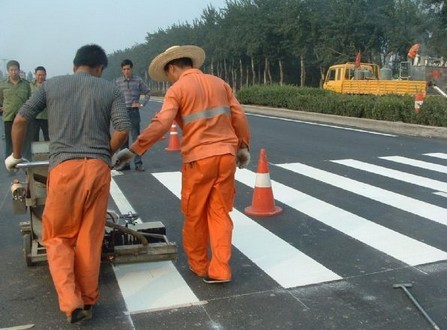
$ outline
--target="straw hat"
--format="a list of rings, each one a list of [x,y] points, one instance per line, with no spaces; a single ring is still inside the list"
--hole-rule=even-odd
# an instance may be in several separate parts
[[[169,62],[175,59],[184,58],[191,58],[194,68],[200,68],[205,60],[205,53],[203,49],[197,46],[191,45],[186,45],[180,46],[176,45],[169,48],[165,51],[154,58],[151,63],[149,67],[149,74],[152,80],[159,81],[168,81],[168,78],[164,69],[165,65]]]

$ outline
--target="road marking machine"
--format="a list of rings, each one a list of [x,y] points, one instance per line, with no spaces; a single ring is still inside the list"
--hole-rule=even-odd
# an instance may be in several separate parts
[[[102,260],[117,264],[169,260],[177,260],[177,247],[175,242],[170,242],[166,236],[166,228],[161,221],[140,223],[136,221],[139,217],[134,213],[120,215],[109,209],[106,218],[106,225],[102,251]],[[34,142],[32,146],[32,161],[18,164],[17,168],[25,171],[25,183],[15,179],[11,186],[13,209],[15,214],[29,214],[29,220],[20,222],[20,230],[22,234],[25,261],[28,266],[47,260],[45,247],[41,244],[42,234],[42,216],[45,205],[46,195],[46,183],[48,172],[49,142]]]

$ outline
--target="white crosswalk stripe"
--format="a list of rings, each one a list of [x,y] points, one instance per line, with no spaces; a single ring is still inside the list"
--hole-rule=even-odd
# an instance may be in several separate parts
[[[424,155],[437,158],[443,159],[447,159],[447,154],[445,153],[426,153],[428,154],[424,154]]]
[[[159,262],[116,265],[113,267],[117,281],[126,304],[129,313],[138,313],[153,310],[158,310],[166,308],[171,308],[175,306],[182,306],[199,304],[200,302],[176,269],[171,261],[163,261]],[[111,183],[111,195],[121,214],[136,213],[135,211],[113,178],[118,173],[113,173]],[[135,221],[141,223],[141,218]]]
[[[356,214],[277,181],[271,180],[274,198],[288,207],[332,228],[342,234],[358,241],[373,249],[374,253],[387,255],[409,266],[414,266],[447,260],[447,252],[430,245],[430,242],[420,241],[379,224],[361,214]],[[233,244],[243,255],[255,264],[283,288],[291,288],[344,279],[328,266],[319,262],[265,228],[245,214],[235,209],[230,213],[234,223]],[[114,267],[117,279],[130,313],[206,303],[197,298],[171,261],[145,264],[118,266]],[[369,199],[373,204],[390,206],[403,213],[408,212],[415,215],[422,225],[428,219],[437,224],[447,225],[447,209],[412,197],[339,175],[300,163],[274,164],[283,173],[308,177],[335,191],[346,191],[353,194],[362,200]],[[433,194],[447,198],[447,182],[437,180],[413,173],[420,169],[438,172],[445,170],[446,166],[439,164],[440,160],[447,159],[447,154],[439,153],[428,153],[423,155],[438,159],[438,164],[397,156],[378,157],[385,160],[404,165],[402,171],[353,159],[330,160],[332,163],[346,169],[350,168],[433,190]],[[164,172],[152,174],[160,183],[180,199],[181,172]],[[236,171],[236,181],[253,189],[258,173],[245,169]],[[121,213],[133,210],[116,183],[112,182],[112,196],[117,204],[121,205],[119,209]]]
[[[383,159],[403,164],[421,168],[425,169],[439,172],[443,173],[447,173],[447,166],[435,164],[428,162],[412,159],[406,157],[396,156],[390,156],[386,157],[381,157],[379,158]]]
[[[343,160],[333,160],[332,162],[365,171],[379,175],[384,176],[413,184],[435,190],[442,192],[447,192],[447,182],[443,182],[412,174],[387,168],[385,167],[367,163],[351,159],[345,159]]]
[[[236,247],[282,286],[288,288],[341,279],[341,277],[326,268],[290,245],[250,219],[239,211],[235,210],[230,213],[234,223],[233,244]],[[169,173],[157,173],[153,175],[180,199],[181,181],[181,172],[171,172]]]
[[[336,187],[394,207],[442,224],[447,226],[447,209],[435,205],[380,188],[354,180],[306,165],[299,163],[291,163],[289,164],[279,164],[278,166],[292,171],[301,175],[307,176],[317,180]]]
[[[368,245],[410,265],[415,265],[433,262],[447,259],[447,253],[410,238],[349,212],[277,182],[272,179],[272,188],[274,192],[275,199],[331,227]],[[255,173],[245,170],[238,173],[237,180],[249,186],[255,179]],[[287,164],[278,166],[297,171],[297,167]],[[323,171],[316,171],[315,175],[321,180],[319,176]],[[299,170],[303,170],[302,166]]]

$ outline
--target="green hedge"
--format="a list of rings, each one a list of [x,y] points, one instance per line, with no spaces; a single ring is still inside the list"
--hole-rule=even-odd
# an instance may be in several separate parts
[[[419,113],[416,113],[414,109],[414,98],[411,96],[389,95],[380,96],[370,95],[350,95],[340,94],[317,88],[308,88],[304,87],[271,85],[269,86],[255,86],[242,88],[237,94],[238,100],[243,104],[248,104],[284,108],[295,110],[371,119],[393,121],[397,121],[422,125],[447,127],[447,98],[435,95],[431,95],[426,97]]]

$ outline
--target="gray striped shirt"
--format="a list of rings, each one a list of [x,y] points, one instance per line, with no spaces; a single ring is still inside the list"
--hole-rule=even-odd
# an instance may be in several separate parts
[[[131,79],[127,79],[123,76],[116,79],[115,83],[123,94],[125,98],[126,104],[127,107],[131,107],[134,102],[140,103],[140,96],[144,95],[143,107],[150,99],[150,90],[148,87],[140,77],[132,75]]]
[[[111,137],[110,126],[119,131],[129,131],[131,126],[123,95],[113,83],[101,78],[95,77],[87,73],[76,73],[72,75],[54,77],[45,81],[42,85],[20,109],[19,113],[28,120],[33,118],[47,106],[48,112],[48,119],[50,143],[50,169],[63,161],[71,159],[94,158],[101,159],[111,167],[110,141]]]

